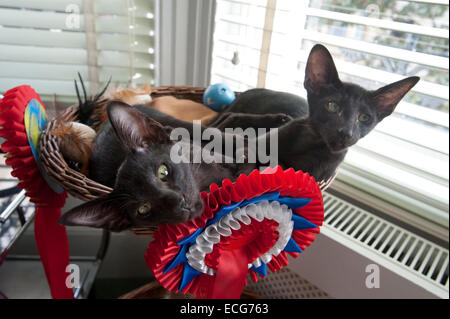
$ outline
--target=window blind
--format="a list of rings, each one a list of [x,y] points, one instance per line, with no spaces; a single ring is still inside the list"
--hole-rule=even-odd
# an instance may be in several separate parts
[[[213,53],[213,58],[211,82],[214,83],[220,82],[229,84],[234,89],[238,91],[244,91],[256,87],[258,79],[260,57],[260,53],[264,32],[264,28],[267,0],[262,0],[252,1],[248,0],[236,1],[224,1],[219,0],[217,3]]]
[[[260,1],[256,4],[245,1],[219,0],[217,19],[212,77],[212,82],[225,82],[237,90],[244,90],[258,86],[258,76],[265,73],[265,87],[297,94],[306,97],[303,82],[305,66],[310,49],[317,43],[324,44],[331,51],[342,80],[356,83],[368,89],[375,89],[408,76],[417,75],[421,77],[421,81],[403,100],[398,106],[395,113],[379,124],[376,129],[352,148],[341,168],[338,179],[419,215],[424,218],[448,228],[449,154],[449,59],[449,30],[448,26],[449,8],[448,1],[437,0],[421,1],[304,0],[300,1],[277,0],[275,4],[275,15],[273,24],[267,24],[265,12],[268,1]],[[262,69],[258,63],[262,54],[262,34],[268,26],[271,33],[267,69]],[[233,59],[237,54],[241,59],[237,65],[233,64]]]
[[[112,83],[122,85],[151,83],[154,79],[154,1],[136,0],[0,0],[0,93],[19,85],[29,84],[46,100],[52,100],[55,93],[58,101],[71,102],[76,101],[73,81],[79,71],[85,81],[87,89],[93,91],[105,84],[111,76]]]

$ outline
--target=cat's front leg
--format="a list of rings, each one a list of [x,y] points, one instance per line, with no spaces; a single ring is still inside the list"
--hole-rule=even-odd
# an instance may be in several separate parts
[[[276,114],[263,114],[265,115],[257,114],[231,113],[224,113],[215,118],[217,119],[213,121],[208,125],[211,127],[215,127],[223,131],[226,128],[240,128],[244,130],[248,128],[255,128],[253,129],[263,128],[267,129],[280,127],[280,126],[284,125],[293,119],[291,116],[282,113]]]

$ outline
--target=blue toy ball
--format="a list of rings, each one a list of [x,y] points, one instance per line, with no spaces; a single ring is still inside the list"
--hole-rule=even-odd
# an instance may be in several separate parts
[[[203,103],[215,111],[219,112],[222,111],[230,105],[234,101],[236,97],[234,92],[230,87],[224,84],[215,84],[208,87],[205,91],[203,97]]]

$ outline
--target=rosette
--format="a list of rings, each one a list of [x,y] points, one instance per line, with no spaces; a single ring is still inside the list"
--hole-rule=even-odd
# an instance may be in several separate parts
[[[39,96],[30,86],[25,85],[17,87],[6,92],[0,102],[0,136],[5,138],[5,142],[1,146],[2,150],[8,153],[6,163],[12,167],[12,176],[18,178],[19,182],[18,186],[26,191],[25,193],[36,206],[36,211],[34,224],[36,243],[50,288],[52,296],[56,298],[73,298],[73,291],[65,285],[65,280],[67,276],[66,267],[69,263],[69,250],[65,227],[58,224],[61,213],[61,208],[64,204],[67,196],[63,189],[47,178],[45,172],[40,168],[38,147],[41,132],[47,123],[47,115],[43,104]]]
[[[200,298],[239,298],[243,288],[247,283],[247,273],[255,283],[259,276],[263,277],[267,276],[267,268],[274,272],[288,265],[287,254],[295,258],[308,246],[313,242],[324,217],[322,196],[319,186],[311,176],[300,171],[296,172],[292,169],[284,170],[279,167],[266,169],[261,173],[255,170],[248,176],[242,174],[234,184],[229,180],[224,180],[221,187],[215,184],[210,185],[210,193],[202,192],[205,208],[203,214],[198,218],[183,224],[160,226],[148,248],[145,256],[147,264],[156,278],[165,288],[175,292],[190,293]]]

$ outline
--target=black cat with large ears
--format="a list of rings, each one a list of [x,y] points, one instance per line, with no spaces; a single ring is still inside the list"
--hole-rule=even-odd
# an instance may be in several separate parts
[[[81,205],[64,214],[60,220],[63,225],[72,226],[86,226],[105,229],[118,232],[133,227],[155,226],[164,223],[176,223],[185,222],[200,215],[203,208],[203,204],[198,187],[188,164],[174,164],[170,158],[170,150],[173,145],[166,128],[134,107],[118,101],[110,101],[107,106],[108,120],[97,134],[90,170],[92,179],[103,184],[114,188],[112,193]]]
[[[280,112],[290,115],[294,120],[279,128],[279,159],[282,166],[286,168],[290,167],[308,172],[318,180],[327,180],[335,174],[336,169],[343,160],[349,148],[373,130],[377,124],[393,112],[396,106],[401,100],[418,82],[419,78],[415,76],[398,81],[373,91],[365,89],[356,83],[342,82],[331,54],[324,45],[317,44],[311,49],[307,62],[305,71],[304,86],[307,92],[307,103],[300,97],[288,93],[259,89],[250,90],[239,95],[230,107],[231,111],[235,112],[259,114],[272,114]]]
[[[309,55],[306,67],[305,75],[304,86],[308,93],[308,98],[313,101],[315,97],[322,97],[327,95],[331,89],[339,90],[346,86],[349,88],[355,88],[355,87],[342,82],[339,78],[338,72],[332,57],[327,48],[323,45],[317,44],[312,49]],[[396,106],[407,93],[416,85],[420,78],[416,76],[413,76],[385,86],[369,94],[371,103],[377,108],[378,114],[378,119],[380,120],[391,114],[394,110]],[[357,93],[355,89],[349,93]]]

